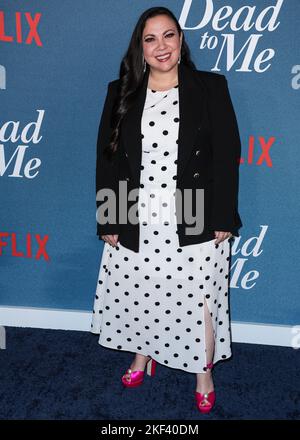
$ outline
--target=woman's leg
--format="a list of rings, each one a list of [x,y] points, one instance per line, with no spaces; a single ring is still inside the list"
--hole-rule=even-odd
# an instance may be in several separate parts
[[[212,323],[212,319],[207,306],[206,300],[204,298],[204,310],[205,340],[206,350],[207,364],[212,362],[213,358],[215,342],[214,339],[214,333]],[[196,374],[197,384],[196,391],[202,393],[208,393],[214,389],[211,370],[209,369],[205,372]]]

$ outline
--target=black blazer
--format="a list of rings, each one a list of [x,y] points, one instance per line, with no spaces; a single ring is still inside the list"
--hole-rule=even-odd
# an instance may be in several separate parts
[[[195,70],[181,63],[178,67],[179,101],[179,126],[176,188],[182,191],[186,188],[193,189],[193,205],[195,202],[196,188],[204,188],[204,228],[201,234],[191,235],[185,230],[193,225],[185,223],[184,208],[184,192],[181,205],[176,193],[176,215],[181,214],[182,222],[177,222],[177,232],[180,246],[204,242],[215,238],[214,231],[229,231],[235,236],[239,237],[238,229],[243,226],[238,210],[239,160],[241,152],[241,142],[236,117],[230,96],[227,81],[224,75],[206,71]],[[140,188],[140,178],[142,147],[141,119],[148,85],[149,69],[144,76],[142,85],[135,103],[124,117],[121,128],[117,159],[114,163],[109,162],[103,154],[103,147],[108,144],[111,131],[110,117],[114,101],[118,91],[119,79],[109,83],[98,132],[96,171],[96,194],[100,189],[109,188],[115,192],[118,203],[119,193],[119,181],[127,181],[128,191]],[[139,223],[120,223],[118,205],[116,222],[109,220],[107,224],[99,224],[99,218],[102,223],[106,214],[97,217],[97,235],[119,234],[119,241],[123,246],[136,252],[139,250]],[[128,211],[133,204],[137,205],[137,200],[127,201]],[[106,200],[95,201],[98,209]]]

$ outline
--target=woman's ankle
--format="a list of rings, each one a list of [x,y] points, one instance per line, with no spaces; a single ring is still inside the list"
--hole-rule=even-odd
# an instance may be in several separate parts
[[[140,370],[144,369],[146,365],[146,364],[150,358],[150,356],[146,356],[139,354],[136,353],[135,357],[131,365],[132,365],[133,369]]]
[[[211,370],[208,370],[204,373],[197,373],[196,376],[196,391],[203,393],[205,393],[210,392],[214,390],[214,386],[212,373]]]

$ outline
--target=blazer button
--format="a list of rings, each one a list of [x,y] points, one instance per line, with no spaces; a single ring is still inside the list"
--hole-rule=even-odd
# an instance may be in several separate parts
[[[195,175],[192,177],[197,178],[201,175],[197,172],[193,174]]]
[[[126,177],[126,180],[129,181],[131,179],[128,177]]]
[[[128,157],[127,151],[126,153],[125,151],[125,156]]]
[[[198,156],[200,154],[200,150],[196,150],[195,154]]]

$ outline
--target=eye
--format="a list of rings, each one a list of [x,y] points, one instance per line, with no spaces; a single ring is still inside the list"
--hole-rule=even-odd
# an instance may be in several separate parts
[[[175,34],[176,33],[172,32],[168,34],[167,33],[165,37],[168,38],[172,38]],[[144,41],[148,43],[149,42],[153,41],[155,39],[152,37],[147,37]]]

